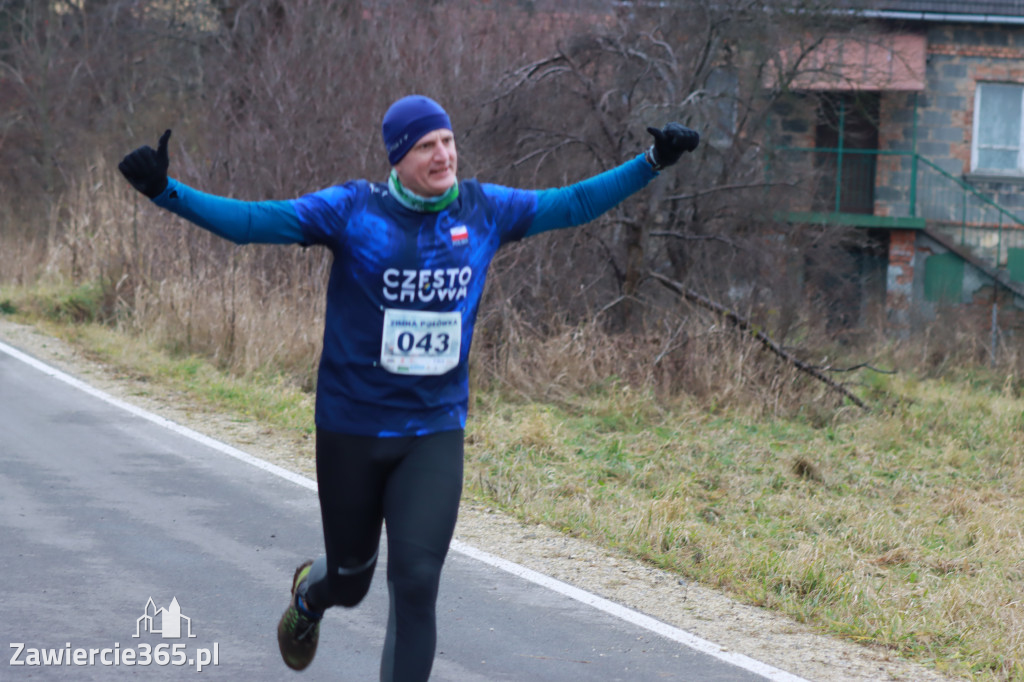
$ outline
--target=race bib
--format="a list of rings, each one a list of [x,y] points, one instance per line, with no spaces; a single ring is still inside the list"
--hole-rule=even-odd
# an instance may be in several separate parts
[[[446,373],[458,365],[461,347],[461,312],[437,312],[385,309],[380,365],[392,373],[416,375],[438,375]]]

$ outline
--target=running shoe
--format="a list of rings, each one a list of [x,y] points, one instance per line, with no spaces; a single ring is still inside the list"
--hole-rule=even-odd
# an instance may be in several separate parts
[[[312,662],[317,648],[321,618],[323,614],[314,612],[307,608],[299,593],[299,586],[306,579],[313,561],[306,561],[297,568],[293,580],[291,601],[278,623],[278,639],[280,651],[285,664],[290,668],[296,670],[303,670]]]

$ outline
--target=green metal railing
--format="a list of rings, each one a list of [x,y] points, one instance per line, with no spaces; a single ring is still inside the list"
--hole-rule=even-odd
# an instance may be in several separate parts
[[[917,192],[915,207],[917,215],[924,218],[929,226],[950,236],[986,260],[991,260],[996,267],[1002,267],[1007,264],[1008,250],[1024,248],[1024,220],[975,187],[954,176],[926,158],[918,157]]]
[[[997,267],[1005,266],[1009,249],[1024,249],[1024,219],[1002,206],[991,196],[953,175],[925,157],[910,151],[867,150],[863,149],[782,147],[772,164],[772,175],[781,172],[795,178],[814,178],[814,185],[803,206],[791,212],[793,219],[813,218],[863,226],[922,227],[937,230],[971,250],[975,255]]]

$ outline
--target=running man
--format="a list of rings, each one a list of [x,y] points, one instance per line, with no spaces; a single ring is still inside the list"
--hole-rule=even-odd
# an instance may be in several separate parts
[[[449,115],[436,101],[414,94],[396,101],[386,112],[382,126],[383,142],[392,169],[386,182],[353,181],[290,200],[246,202],[203,193],[167,176],[169,129],[161,136],[156,151],[147,145],[128,154],[118,166],[125,178],[157,205],[235,243],[323,245],[332,251],[323,346],[316,391],[316,467],[326,555],[299,565],[291,582],[291,601],[277,626],[283,662],[300,671],[313,661],[323,612],[333,606],[355,607],[367,594],[377,561],[382,524],[387,525],[387,578],[390,606],[380,672],[382,682],[428,680],[437,646],[435,608],[441,571],[454,531],[462,487],[464,434],[468,403],[468,360],[473,329],[489,263],[502,245],[548,231],[588,223],[647,185],[664,168],[698,146],[699,134],[677,123],[647,130],[655,137],[651,147],[620,166],[568,187],[528,191],[457,178],[457,150]]]

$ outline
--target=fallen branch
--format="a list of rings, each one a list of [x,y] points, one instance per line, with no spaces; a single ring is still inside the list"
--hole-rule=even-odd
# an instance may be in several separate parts
[[[822,371],[833,372],[851,372],[860,369],[865,368],[881,374],[888,374],[892,375],[897,373],[896,370],[885,370],[877,368],[867,363],[859,363],[859,364],[844,368],[838,368],[830,366],[816,366],[815,368]]]
[[[870,410],[869,406],[844,386],[833,380],[817,368],[804,362],[781,347],[765,333],[757,330],[748,320],[703,296],[660,274],[651,272],[650,276],[675,293],[721,316],[742,331],[748,333],[760,342],[764,347],[801,371],[824,383],[850,400],[855,404],[865,410]]]

